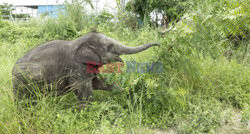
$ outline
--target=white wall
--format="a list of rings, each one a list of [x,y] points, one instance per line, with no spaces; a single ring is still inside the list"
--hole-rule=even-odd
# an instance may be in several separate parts
[[[90,5],[86,5],[86,11],[89,13],[97,14],[101,12],[102,10],[106,10],[113,14],[116,14],[117,10],[116,5],[116,0],[92,0],[92,4],[94,8],[93,10]]]
[[[37,17],[38,13],[38,9],[34,9],[25,7],[16,7],[14,11],[12,11],[12,14],[28,14],[33,17]],[[13,17],[15,17],[14,15]]]
[[[0,0],[0,4],[5,3],[7,3],[15,5],[54,5],[63,4],[64,0]]]

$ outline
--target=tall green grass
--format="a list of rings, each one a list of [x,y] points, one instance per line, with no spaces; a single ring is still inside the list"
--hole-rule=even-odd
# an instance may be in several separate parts
[[[171,30],[163,36],[158,34],[154,29],[146,26],[139,29],[132,28],[116,23],[100,24],[96,26],[92,21],[84,20],[68,20],[69,15],[43,21],[37,20],[31,20],[25,23],[14,23],[0,20],[0,111],[0,133],[123,133],[147,133],[168,132],[172,130],[177,133],[248,133],[249,118],[250,86],[249,53],[249,31],[247,9],[244,1],[238,2],[221,0],[217,1],[206,0],[201,2],[196,0],[191,11],[187,12],[181,20],[175,24]],[[25,102],[29,106],[20,107],[23,102],[15,102],[12,90],[12,79],[11,72],[16,60],[30,50],[38,45],[54,39],[64,39],[71,40],[88,33],[93,26],[97,27],[98,31],[107,35],[129,46],[136,46],[150,42],[159,42],[161,45],[137,54],[122,56],[124,61],[148,62],[161,62],[164,67],[163,72],[158,74],[152,73],[126,73],[126,64],[123,69],[124,73],[118,74],[101,74],[110,83],[116,82],[118,86],[111,92],[94,91],[93,102],[81,111],[78,110],[76,97],[72,92],[58,97],[50,95],[39,98],[36,104]],[[78,21],[83,21],[84,28]]]

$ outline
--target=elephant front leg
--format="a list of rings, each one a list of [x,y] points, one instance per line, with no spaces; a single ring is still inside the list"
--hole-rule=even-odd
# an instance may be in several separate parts
[[[99,78],[99,79],[96,77],[92,79],[92,86],[94,90],[98,90],[99,89],[100,90],[111,91],[114,86],[109,84],[106,84],[104,79],[103,78]]]
[[[91,79],[87,81],[82,78],[75,78],[70,80],[70,84],[72,89],[75,93],[79,102],[79,106],[80,108],[84,108],[86,105],[91,99],[92,93],[93,95],[92,90],[92,79]]]

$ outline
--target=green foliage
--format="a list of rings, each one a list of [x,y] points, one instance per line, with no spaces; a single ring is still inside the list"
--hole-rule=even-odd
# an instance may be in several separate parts
[[[197,96],[196,96],[193,98],[195,101],[195,103],[191,103],[187,104],[190,112],[185,117],[186,120],[182,122],[178,122],[179,126],[178,133],[216,133],[216,128],[218,128],[222,123],[221,119],[222,120],[227,120],[231,119],[227,116],[229,115],[224,115],[223,113],[226,107],[223,108],[219,102],[218,104],[218,101],[211,99],[212,100],[200,101],[201,100],[205,98]],[[181,117],[176,117],[179,118]]]
[[[136,17],[137,16],[129,12],[123,12],[125,13],[120,13],[118,17],[119,23],[121,25],[126,28],[134,29],[139,28],[139,23],[138,25],[139,19]]]
[[[203,27],[213,34],[213,36],[226,37],[236,45],[234,46],[238,46],[242,40],[244,40],[248,37],[246,37],[249,32],[249,18],[248,14],[249,10],[246,6],[248,5],[244,3],[248,2],[246,1],[236,1],[238,2],[232,1],[209,1],[204,5],[204,8],[201,8],[200,11],[197,11],[197,15],[193,15],[193,20],[197,22],[202,22]],[[215,6],[210,6],[210,5],[214,5]]]
[[[14,16],[16,18],[30,18],[30,15],[28,14],[12,14],[12,16]]]
[[[79,32],[88,26],[89,28],[92,24],[91,20],[92,16],[86,15],[85,10],[83,4],[88,4],[92,5],[90,1],[86,0],[73,0],[71,1],[66,1],[65,4],[65,8],[62,9],[59,14],[57,18],[48,18],[44,20],[41,20],[41,21],[38,25],[42,26],[38,29],[39,36],[43,37],[47,40],[60,39],[67,39],[75,37],[79,35]]]
[[[54,19],[55,18],[50,18],[46,20],[39,31],[41,36],[43,36],[49,40],[54,39],[65,39],[75,37],[77,35],[77,31],[75,25],[74,27],[74,22],[71,20],[63,21],[69,18],[62,15],[61,14],[58,18]]]
[[[132,0],[127,3],[126,8],[129,11],[131,11],[136,14],[140,16],[140,20],[148,21],[150,18],[150,13],[153,11],[155,11],[159,13],[162,13],[163,16],[165,16],[165,21],[169,22],[174,21],[180,18],[185,12],[188,8],[188,1],[186,0],[174,0],[176,1],[170,0]]]
[[[27,27],[28,26],[19,26],[19,24],[14,24],[8,21],[0,21],[0,39],[1,41],[5,41],[13,43],[18,42],[16,41],[28,38],[32,38],[36,37],[36,33],[35,29]]]
[[[12,4],[4,3],[2,4],[4,5],[0,5],[1,13],[0,15],[2,16],[3,14],[3,19],[9,19],[9,14],[10,16],[11,11],[15,10],[14,9]]]
[[[159,55],[158,62],[165,63],[165,68],[166,72],[160,74],[163,79],[159,81],[165,81],[166,83],[165,88],[172,87],[188,89],[189,94],[198,94],[202,93],[206,98],[208,96],[217,98],[220,101],[224,101],[237,108],[243,108],[249,105],[248,95],[249,79],[249,69],[233,60],[229,62],[224,58],[224,53],[229,46],[235,41],[229,40],[227,35],[232,34],[228,29],[232,29],[226,24],[223,25],[220,21],[220,17],[216,14],[222,9],[221,4],[216,1],[210,1],[203,4],[203,7],[199,7],[199,10],[195,9],[191,14],[186,14],[180,22],[176,24],[175,29],[169,32],[163,41]],[[228,8],[224,5],[222,6],[230,11],[232,6],[242,4],[240,3],[232,3],[225,1],[227,3],[234,4],[232,5],[228,5]],[[220,27],[224,28],[215,28],[215,26]],[[159,74],[154,76],[158,78]],[[246,17],[242,17],[243,21]],[[232,24],[235,20],[231,20]],[[246,31],[245,29],[241,29],[242,31]],[[226,10],[224,14],[228,13]],[[237,33],[240,35],[241,31]],[[240,25],[242,24],[238,23],[236,24]],[[243,57],[244,59],[249,57]]]
[[[119,15],[118,22],[109,21],[114,18],[108,13],[104,12],[94,19],[99,20],[99,24],[93,23],[91,15],[85,15],[81,5],[75,4],[79,9],[75,9],[71,6],[57,18],[39,19],[30,20],[24,23],[15,23],[7,21],[0,21],[0,103],[0,133],[155,133],[160,132],[168,134],[170,129],[177,133],[248,133],[247,127],[250,119],[249,112],[250,79],[249,62],[249,21],[247,1],[221,0],[208,0],[202,1],[197,0],[188,2],[192,4],[192,9],[183,15],[177,16],[180,20],[173,25],[169,25],[169,30],[163,35],[159,35],[156,30],[149,27],[138,28],[136,16],[125,12]],[[71,93],[56,97],[50,94],[45,97],[40,97],[35,105],[24,101],[18,102],[14,101],[11,82],[11,71],[15,61],[25,53],[36,46],[50,40],[59,39],[74,39],[87,33],[93,26],[97,27],[98,31],[123,43],[130,46],[136,46],[150,42],[159,42],[161,46],[152,48],[138,54],[122,56],[123,61],[150,62],[161,62],[164,68],[162,73],[126,73],[126,66],[121,70],[125,72],[118,74],[100,74],[106,78],[108,83],[116,83],[113,92],[94,91],[93,101],[82,111],[77,111],[77,100],[75,95]],[[77,18],[82,12],[85,16],[82,18]]]
[[[105,10],[101,12],[97,17],[96,21],[100,24],[105,23],[109,23],[113,20],[114,22],[114,15]]]
[[[10,15],[17,18],[28,18],[31,16],[28,14],[15,14],[11,13],[14,9],[13,5],[12,4],[4,3],[2,4],[4,5],[0,5],[0,18],[6,19],[10,19]]]
[[[90,0],[72,0],[69,2],[70,1],[65,1],[65,8],[63,12],[64,15],[68,17],[64,19],[68,19],[74,22],[73,24],[77,31],[79,31],[83,29],[84,27],[84,23],[82,22],[84,22],[89,18],[84,17],[87,16],[85,12],[84,7],[83,5],[86,4],[90,4],[93,9],[92,2],[91,4]]]
[[[2,19],[2,8],[0,6],[0,22]]]

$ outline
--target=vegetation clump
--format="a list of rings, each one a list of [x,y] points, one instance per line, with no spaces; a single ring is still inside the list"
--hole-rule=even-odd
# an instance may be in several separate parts
[[[39,19],[33,19],[23,22],[12,22],[0,19],[0,133],[154,133],[163,132],[168,133],[172,132],[179,133],[249,133],[250,94],[249,45],[249,11],[247,0],[236,1],[232,0],[207,0],[175,1],[164,0],[171,8],[160,5],[158,0],[145,0],[144,6],[139,0],[132,0],[127,5],[119,10],[118,17],[104,11],[97,16],[89,15],[83,10],[75,9],[70,3],[66,3],[66,12],[62,12],[57,18]],[[11,71],[17,59],[31,49],[43,43],[56,39],[71,40],[86,34],[93,28],[127,45],[136,46],[150,42],[159,42],[160,46],[135,55],[121,57],[126,61],[158,63],[163,64],[163,73],[126,73],[126,63],[122,73],[108,73],[100,74],[110,83],[116,83],[113,92],[95,91],[92,103],[81,111],[77,111],[77,100],[72,92],[58,97],[51,95],[39,98],[34,105],[28,102],[15,102],[13,96]],[[159,33],[155,22],[151,22],[149,13],[157,10],[169,18],[165,33]],[[82,8],[78,0],[74,0],[74,6]],[[24,104],[28,107],[18,107]]]

